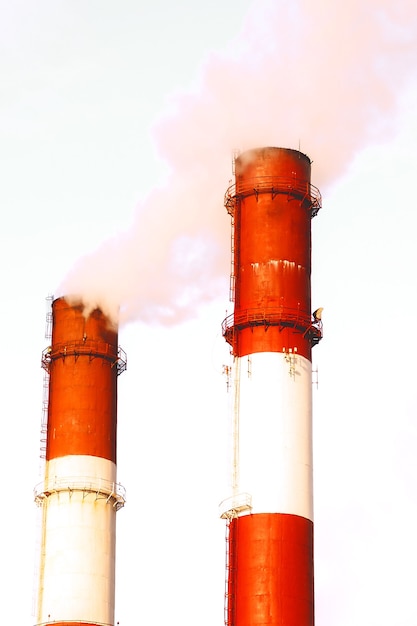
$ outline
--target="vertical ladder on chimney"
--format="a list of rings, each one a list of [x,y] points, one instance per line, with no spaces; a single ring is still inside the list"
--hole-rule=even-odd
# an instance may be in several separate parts
[[[235,550],[235,543],[236,539],[234,538],[232,543],[230,528],[232,521],[236,516],[232,516],[228,517],[226,525],[226,569],[225,586],[224,609],[224,622],[225,626],[234,626],[234,606],[235,598],[234,600],[235,591],[234,587],[235,583],[235,564],[234,562],[236,557]]]
[[[235,271],[235,238],[234,219],[234,215],[231,218],[231,267],[230,272],[229,295],[229,301],[233,303],[235,300],[235,284],[236,280]]]
[[[41,426],[40,447],[40,455],[41,461],[40,474],[43,475],[44,463],[46,456],[47,423],[48,417],[49,385],[49,371],[43,366],[44,371],[43,376],[43,387],[42,410]],[[52,335],[52,308],[53,296],[49,295],[46,299],[47,303],[46,321],[45,328],[45,338],[50,342]]]
[[[234,210],[227,210],[231,216],[231,269],[230,274],[229,297],[229,302],[235,302],[235,283],[236,279],[235,272],[235,240],[234,217]],[[232,157],[232,173],[235,178],[236,174],[236,168],[235,166],[236,160],[240,154],[241,151],[238,149],[234,149]],[[232,202],[234,200],[231,198]]]
[[[37,535],[35,544],[33,576],[32,607],[32,616],[36,615],[38,596],[38,588],[40,576],[42,546],[44,546],[44,538],[42,534],[44,531],[44,526],[42,522],[42,517],[45,513],[45,508],[41,507],[37,507],[36,520]],[[49,397],[49,373],[44,364],[42,359],[43,378],[42,414],[41,419],[40,450],[39,476],[43,482],[45,476],[46,453],[47,435],[48,405]],[[47,310],[46,314],[45,337],[50,344],[52,336],[52,308],[53,296],[49,295],[46,299],[46,304]]]

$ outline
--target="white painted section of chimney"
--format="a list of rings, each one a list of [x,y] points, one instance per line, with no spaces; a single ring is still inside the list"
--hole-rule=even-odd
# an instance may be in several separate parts
[[[114,619],[115,589],[115,536],[116,510],[112,500],[93,488],[101,484],[114,482],[116,475],[115,463],[102,458],[81,455],[56,458],[47,462],[45,487],[56,485],[60,490],[51,493],[43,502],[43,528],[38,615],[37,622],[64,621],[90,621],[95,623],[112,624]],[[84,482],[86,489],[73,488],[78,480],[80,485]],[[64,488],[67,480],[69,488]]]
[[[285,513],[303,516],[313,521],[312,396],[311,362],[298,354],[285,354],[273,352],[263,352],[240,358],[239,445],[239,492],[251,494],[252,502],[252,513]]]

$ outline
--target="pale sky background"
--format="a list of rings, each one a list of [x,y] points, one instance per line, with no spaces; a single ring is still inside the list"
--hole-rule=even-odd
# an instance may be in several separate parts
[[[120,343],[128,355],[128,370],[119,379],[118,476],[127,491],[127,505],[117,514],[117,620],[121,626],[174,624],[207,626],[222,625],[225,566],[225,523],[218,518],[218,503],[229,495],[229,400],[221,367],[229,359],[220,324],[233,307],[228,301],[230,258],[230,222],[222,197],[232,177],[232,151],[266,145],[301,149],[313,159],[312,182],[322,190],[323,208],[313,222],[313,307],[324,306],[324,340],[312,351],[320,382],[314,392],[314,456],[316,623],[321,626],[416,626],[417,538],[416,312],[417,224],[414,193],[417,177],[417,9],[413,1],[353,0],[347,5],[326,0],[197,2],[80,0],[0,0],[0,166],[2,325],[3,454],[2,577],[2,623],[12,626],[33,625],[32,600],[36,594],[34,567],[38,529],[32,489],[38,481],[43,378],[40,362],[43,347],[47,295],[72,288],[105,300],[109,310],[122,301]]]

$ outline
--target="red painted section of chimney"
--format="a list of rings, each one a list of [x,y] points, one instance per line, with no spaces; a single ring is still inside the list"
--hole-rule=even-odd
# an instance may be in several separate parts
[[[83,307],[70,305],[63,297],[53,302],[53,326],[52,345],[48,356],[50,377],[49,390],[49,405],[47,447],[46,456],[47,460],[68,455],[87,455],[101,457],[116,463],[117,384],[118,335],[116,330],[110,327],[108,320],[98,308],[87,317],[83,313]]]
[[[313,541],[313,522],[298,515],[268,514],[245,515],[231,520],[229,528],[229,568],[230,574],[228,582],[227,624],[235,626],[255,626],[276,625],[295,626],[312,625],[314,621]]]
[[[236,159],[236,184],[226,192],[226,206],[234,221],[234,257],[235,303],[234,314],[224,322],[225,337],[233,347],[233,353],[238,356],[267,351],[281,352],[289,348],[296,348],[297,352],[310,360],[312,343],[319,340],[320,334],[312,324],[310,294],[311,254],[311,218],[320,207],[320,195],[317,189],[310,184],[310,159],[298,151],[279,148],[262,148],[245,153]]]

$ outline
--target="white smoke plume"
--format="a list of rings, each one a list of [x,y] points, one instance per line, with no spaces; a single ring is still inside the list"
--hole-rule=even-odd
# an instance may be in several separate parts
[[[87,308],[98,306],[122,323],[138,319],[148,322],[175,323],[192,315],[196,305],[225,294],[230,264],[230,225],[223,203],[223,195],[231,177],[232,151],[264,146],[277,146],[300,149],[314,160],[312,181],[322,192],[342,174],[356,153],[370,142],[380,140],[393,130],[399,93],[416,77],[417,57],[417,10],[414,1],[360,0],[338,3],[327,0],[296,0],[292,2],[255,0],[238,37],[231,42],[226,50],[214,52],[207,58],[191,90],[173,96],[165,116],[155,122],[154,135],[158,153],[168,166],[167,178],[139,204],[132,227],[120,237],[104,242],[99,250],[81,259],[64,280],[59,290],[62,295],[74,294],[82,298]]]

